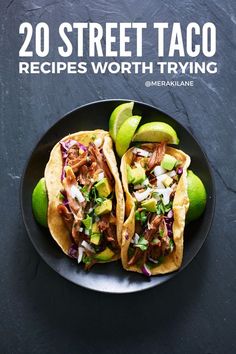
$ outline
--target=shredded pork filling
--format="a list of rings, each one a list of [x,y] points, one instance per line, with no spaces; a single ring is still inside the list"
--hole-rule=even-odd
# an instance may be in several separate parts
[[[172,206],[175,193],[179,178],[176,172],[179,166],[175,166],[172,171],[167,171],[159,167],[159,170],[163,171],[162,175],[155,175],[155,168],[162,165],[161,164],[166,152],[166,146],[164,142],[160,144],[153,144],[154,146],[151,150],[149,145],[143,144],[139,147],[149,153],[149,156],[141,157],[133,152],[133,156],[131,164],[131,171],[136,168],[139,163],[145,170],[145,182],[136,186],[135,183],[129,183],[129,191],[134,198],[136,206],[135,221],[135,234],[129,246],[128,253],[128,265],[132,265],[136,264],[141,268],[147,264],[151,267],[155,265],[159,264],[163,261],[164,257],[173,252],[175,246],[173,238],[173,224],[174,220]],[[155,210],[150,211],[148,204],[149,200],[156,201],[156,205]],[[166,187],[162,185],[163,179],[169,177],[168,186]]]
[[[71,233],[73,241],[73,252],[69,251],[69,255],[80,258],[79,251],[83,253],[82,260],[85,264],[85,268],[88,269],[96,262],[95,255],[102,252],[108,247],[116,255],[119,251],[119,247],[116,235],[116,198],[112,191],[107,198],[99,197],[95,185],[99,180],[99,175],[102,174],[114,191],[114,179],[107,164],[102,147],[97,147],[94,143],[90,143],[87,147],[83,146],[77,142],[69,140],[61,145],[63,163],[62,180],[63,189],[60,194],[61,202],[58,206],[57,209]],[[96,207],[102,206],[106,199],[111,199],[112,205],[111,210],[103,215],[97,215],[95,212]],[[92,236],[92,225],[97,227]],[[95,233],[96,240],[92,242]],[[74,252],[77,248],[78,252]]]

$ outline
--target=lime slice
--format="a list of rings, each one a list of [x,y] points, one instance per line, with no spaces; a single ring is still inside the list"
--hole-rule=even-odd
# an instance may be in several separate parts
[[[133,116],[129,118],[128,118],[121,126],[117,134],[116,141],[116,148],[117,154],[118,154],[120,158],[127,150],[128,149],[133,137],[136,130],[141,119],[141,116]]]
[[[143,125],[139,128],[133,139],[133,141],[155,142],[165,142],[171,144],[176,144],[176,146],[179,142],[176,132],[170,125],[163,122],[151,122]]]
[[[190,170],[189,170],[187,175],[188,189],[188,195],[190,203],[190,204],[186,217],[186,222],[189,222],[198,219],[201,215],[205,209],[207,196],[205,188],[200,178],[196,175]]]
[[[46,227],[48,226],[47,223],[48,200],[46,187],[45,178],[41,178],[35,187],[32,194],[32,207],[34,216],[38,223],[43,226]]]
[[[134,104],[134,102],[127,102],[129,103],[125,103],[118,106],[114,109],[110,117],[109,124],[109,131],[111,136],[114,141],[116,140],[117,133],[119,129],[126,119],[132,116],[132,112]]]

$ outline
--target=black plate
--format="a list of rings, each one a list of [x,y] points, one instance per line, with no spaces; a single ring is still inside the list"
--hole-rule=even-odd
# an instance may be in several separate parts
[[[24,222],[30,238],[34,246],[45,262],[63,277],[79,285],[93,290],[112,293],[126,293],[144,290],[160,284],[172,278],[188,265],[197,254],[202,246],[210,229],[214,213],[215,197],[214,183],[209,164],[204,153],[194,137],[181,124],[158,109],[152,106],[139,102],[135,102],[134,109],[134,114],[138,114],[142,115],[142,124],[147,122],[156,120],[168,123],[176,130],[180,140],[179,148],[191,156],[191,169],[197,173],[203,181],[206,187],[208,196],[206,209],[204,214],[199,220],[188,225],[185,230],[185,239],[184,256],[182,266],[178,271],[166,275],[147,278],[140,274],[129,272],[123,270],[120,261],[106,264],[99,264],[93,267],[89,272],[85,272],[82,267],[65,255],[63,253],[51,237],[48,230],[38,225],[33,216],[31,206],[31,197],[33,189],[38,181],[44,174],[44,169],[49,157],[50,152],[53,146],[63,137],[70,133],[85,130],[92,130],[99,128],[107,130],[109,117],[114,108],[126,100],[106,100],[91,103],[76,109],[68,114],[51,127],[41,139],[31,154],[21,181],[21,203]]]

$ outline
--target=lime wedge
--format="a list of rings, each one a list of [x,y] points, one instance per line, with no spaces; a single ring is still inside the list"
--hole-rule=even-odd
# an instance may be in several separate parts
[[[121,126],[117,134],[116,139],[116,150],[119,157],[122,157],[129,147],[135,132],[141,119],[141,116],[133,116],[129,118],[128,118]]]
[[[126,119],[132,116],[132,112],[134,104],[134,102],[127,102],[129,103],[125,103],[118,106],[114,109],[110,117],[109,124],[109,132],[111,136],[114,141],[116,140],[116,136],[119,129]]]
[[[43,226],[46,227],[48,226],[47,223],[48,200],[46,187],[45,178],[41,178],[35,187],[32,194],[32,207],[34,216],[38,223]]]
[[[188,189],[188,195],[190,204],[186,217],[186,222],[189,222],[198,219],[201,215],[205,209],[207,196],[205,188],[203,183],[200,178],[196,175],[190,170],[189,170],[187,175]]]
[[[163,122],[151,122],[143,125],[139,128],[133,139],[133,141],[154,142],[165,142],[171,144],[176,144],[176,146],[179,142],[176,132],[170,125]]]

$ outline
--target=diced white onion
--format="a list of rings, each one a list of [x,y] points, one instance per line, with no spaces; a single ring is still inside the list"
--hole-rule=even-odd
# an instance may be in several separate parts
[[[84,251],[84,248],[82,247],[78,247],[78,256],[77,260],[79,264],[82,260],[83,255]]]
[[[154,191],[158,192],[158,194],[163,196],[163,204],[166,205],[168,204],[170,200],[170,196],[172,192],[172,188],[168,187],[163,189],[158,189]]]
[[[159,182],[163,182],[167,177],[167,174],[164,173],[164,174],[159,175],[157,179]]]
[[[139,184],[134,186],[135,191],[136,190],[140,189],[149,184],[149,182],[148,178],[144,180],[143,183]]]
[[[177,171],[173,170],[169,172],[166,174],[170,177],[172,177],[176,176],[176,172]]]
[[[151,188],[147,188],[145,191],[140,193],[141,192],[134,192],[134,195],[138,202],[140,202],[146,199],[147,199],[147,197],[151,194],[149,193],[153,190]]]
[[[160,189],[164,189],[165,187],[163,183],[159,181],[157,181],[157,188]]]
[[[93,248],[87,241],[83,240],[81,244],[81,246],[82,246],[89,251],[95,253],[95,250]]]
[[[97,180],[98,181],[102,180],[104,177],[104,172],[100,172],[98,175]]]
[[[160,189],[164,189],[165,187],[163,183],[162,182],[169,176],[166,174],[162,174],[158,176],[157,179],[157,188]]]
[[[142,184],[138,184],[134,186],[134,190],[142,189],[143,187],[143,185]]]
[[[93,210],[93,208],[90,208],[88,211],[88,213],[91,213]]]
[[[140,156],[147,157],[151,156],[151,153],[145,150],[138,148],[134,148],[132,152],[134,153],[132,154],[136,154]]]
[[[94,143],[97,147],[100,147],[102,143],[102,139],[100,138],[99,138],[95,140]]]
[[[90,234],[88,229],[85,229],[84,234],[88,236],[90,235],[88,234]]]
[[[134,244],[138,244],[138,243],[140,236],[136,233],[135,232],[134,239]]]
[[[165,174],[166,170],[160,166],[156,166],[153,171],[156,177],[161,176],[159,175]]]
[[[81,226],[79,229],[79,232],[83,232],[83,228]]]
[[[81,203],[85,201],[85,199],[81,192],[80,192],[79,188],[73,185],[71,188],[71,194],[72,198],[76,198],[80,203],[81,201]]]

